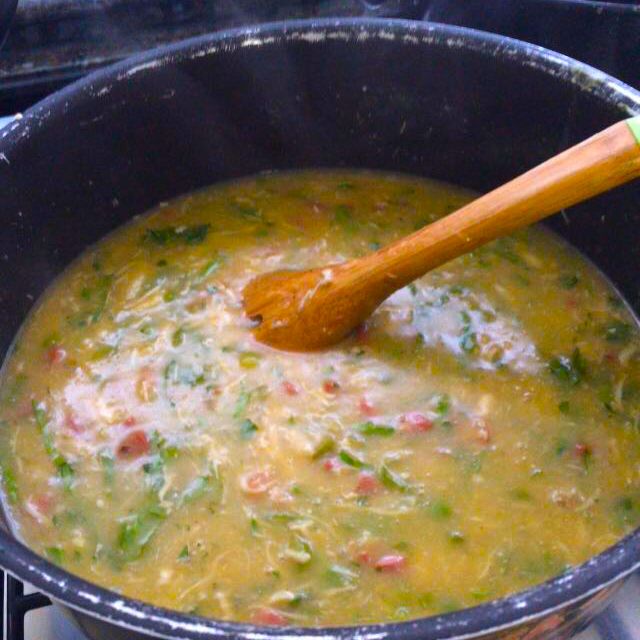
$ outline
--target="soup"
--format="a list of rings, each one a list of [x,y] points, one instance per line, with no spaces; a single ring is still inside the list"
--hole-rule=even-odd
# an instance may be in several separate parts
[[[448,185],[389,174],[314,171],[260,176],[208,189],[160,206],[92,247],[53,284],[22,330],[4,369],[0,398],[0,458],[6,502],[18,535],[36,550],[77,575],[130,596],[173,609],[224,619],[286,625],[344,625],[408,619],[459,609],[524,589],[558,574],[610,546],[640,523],[640,340],[636,324],[620,297],[589,263],[549,232],[539,227],[502,239],[448,264],[393,295],[355,334],[332,350],[307,354],[278,353],[253,341],[239,292],[254,275],[281,268],[306,268],[360,256],[460,207],[471,195]]]

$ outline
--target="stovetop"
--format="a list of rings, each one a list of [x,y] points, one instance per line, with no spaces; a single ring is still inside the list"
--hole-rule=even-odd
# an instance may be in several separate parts
[[[20,0],[5,43],[0,52],[0,115],[22,110],[53,91],[93,70],[143,50],[216,30],[271,21],[303,18],[345,16],[422,19],[485,30],[538,44],[586,62],[640,88],[640,0]],[[0,31],[3,31],[2,8],[17,0],[0,0]]]

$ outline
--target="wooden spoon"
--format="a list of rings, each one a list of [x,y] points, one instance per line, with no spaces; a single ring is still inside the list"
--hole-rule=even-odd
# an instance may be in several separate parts
[[[273,347],[294,351],[309,351],[327,347],[338,342],[364,321],[390,294],[436,267],[495,239],[538,221],[554,213],[640,176],[640,115],[616,124],[558,155],[453,213],[365,257],[304,271],[280,271],[262,275],[249,282],[243,291],[245,314],[257,323],[253,330],[257,340]]]

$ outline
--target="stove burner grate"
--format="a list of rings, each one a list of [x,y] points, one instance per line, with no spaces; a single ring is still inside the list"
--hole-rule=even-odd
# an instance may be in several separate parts
[[[27,613],[51,605],[49,598],[39,593],[33,593],[25,594],[23,583],[10,575],[0,571],[0,602],[4,603],[4,607],[0,607],[0,630],[6,627],[5,640],[25,640],[25,617]]]

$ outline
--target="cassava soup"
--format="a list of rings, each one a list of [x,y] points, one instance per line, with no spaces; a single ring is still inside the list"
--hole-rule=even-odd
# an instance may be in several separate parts
[[[25,325],[4,368],[0,394],[0,453],[5,499],[18,536],[68,571],[132,597],[181,611],[230,620],[283,625],[341,625],[409,619],[470,606],[535,585],[578,564],[616,542],[640,523],[640,337],[634,320],[615,290],[579,255],[543,228],[529,229],[459,258],[393,295],[353,336],[332,350],[304,355],[274,351],[255,342],[242,310],[240,291],[254,275],[275,269],[311,267],[360,256],[461,206],[471,195],[447,185],[388,174],[316,171],[260,176],[214,187],[176,200],[134,220],[90,249],[53,284]]]

